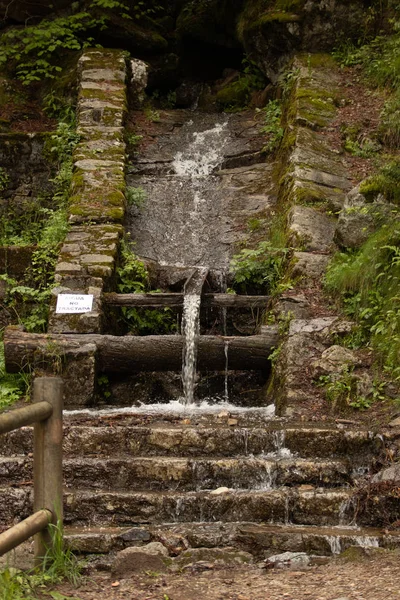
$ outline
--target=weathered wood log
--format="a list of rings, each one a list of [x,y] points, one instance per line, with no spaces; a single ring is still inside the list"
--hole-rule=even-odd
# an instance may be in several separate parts
[[[53,360],[56,352],[61,358],[75,355],[79,350],[94,344],[97,349],[98,368],[101,372],[118,373],[128,373],[144,371],[177,371],[181,369],[184,337],[177,335],[151,336],[118,336],[91,334],[30,334],[9,326],[5,331],[4,340],[6,369],[10,372],[16,372],[30,365],[39,363],[48,357]],[[263,330],[263,335],[240,337],[200,336],[198,346],[198,370],[224,370],[226,363],[225,350],[227,346],[228,360],[228,368],[232,370],[263,370],[269,367],[269,356],[273,348],[278,345],[278,333],[276,328],[272,327]]]
[[[157,293],[135,294],[127,294],[107,293],[103,295],[103,301],[109,305],[129,307],[183,307],[184,293]],[[208,293],[201,296],[201,307],[242,308],[265,308],[270,298],[269,296],[253,296],[230,294],[216,294]]]

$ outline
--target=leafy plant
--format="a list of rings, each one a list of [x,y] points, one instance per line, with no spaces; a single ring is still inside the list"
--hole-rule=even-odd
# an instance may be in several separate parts
[[[130,186],[126,188],[126,198],[128,206],[135,206],[140,209],[142,208],[147,198],[147,193],[142,186],[136,187],[132,187]]]
[[[400,205],[400,160],[392,160],[383,165],[377,173],[369,177],[360,184],[360,192],[366,196],[369,201],[373,201],[379,194],[383,194],[387,201]]]
[[[4,191],[7,187],[9,182],[9,176],[5,169],[2,167],[0,167],[0,192]]]
[[[382,226],[380,230],[370,237],[358,252],[340,253],[335,256],[327,272],[325,279],[325,288],[342,303],[345,313],[357,321],[360,329],[359,338],[368,341],[376,351],[380,365],[394,377],[400,379],[399,357],[400,353],[400,224],[396,222]]]
[[[40,23],[19,28],[12,28],[2,34],[0,44],[0,65],[5,66],[15,73],[25,86],[45,79],[54,79],[63,70],[59,63],[60,56],[65,56],[66,51],[76,52],[96,43],[93,33],[106,29],[113,14],[129,19],[139,20],[161,10],[161,6],[156,2],[148,2],[138,1],[131,6],[117,0],[91,0],[87,5],[87,10],[79,10],[79,3],[73,3],[71,9],[78,5],[78,12],[71,11],[71,15],[50,19],[43,19]]]
[[[281,123],[282,113],[280,102],[277,100],[270,100],[266,106],[261,110],[263,114],[264,124],[261,128],[260,132],[268,135],[267,142],[263,148],[263,152],[270,153],[275,151],[283,138],[284,130]]]
[[[71,549],[65,545],[63,527],[62,523],[59,519],[56,524],[49,524],[49,530],[51,538],[51,543],[45,554],[42,567],[42,573],[46,578],[49,583],[54,584],[64,580],[68,581],[75,586],[79,583],[82,575],[83,562],[78,559],[73,553]]]
[[[58,169],[57,173],[53,179],[54,191],[52,199],[53,205],[51,209],[41,208],[37,210],[29,223],[25,223],[25,229],[19,232],[15,231],[7,219],[3,224],[0,239],[2,243],[19,242],[35,242],[38,246],[33,253],[30,266],[25,274],[25,280],[23,285],[6,275],[1,277],[7,280],[7,305],[20,311],[19,318],[29,331],[44,331],[47,323],[49,302],[54,281],[54,272],[58,254],[59,246],[65,237],[68,227],[66,207],[72,175],[72,152],[79,140],[73,124],[61,122],[51,139],[49,154],[55,158]]]
[[[4,346],[2,337],[1,335],[0,344],[0,410],[4,410],[23,397],[29,389],[30,385],[30,379],[29,375],[23,374],[10,374],[6,373],[5,365]]]
[[[323,387],[327,398],[332,404],[332,408],[335,409],[336,407],[343,408],[350,405],[355,394],[355,382],[351,368],[345,367],[342,372],[319,377],[318,384]]]
[[[170,308],[156,309],[151,309],[129,308],[125,307],[121,309],[124,319],[130,331],[138,335],[161,334],[177,330],[177,326],[172,312]],[[121,245],[121,263],[117,270],[117,288],[120,293],[142,293],[149,291],[150,285],[148,272],[144,264],[134,253],[131,249],[128,241],[124,239]]]
[[[249,289],[267,290],[272,293],[276,288],[283,274],[284,268],[289,250],[288,248],[274,248],[269,241],[261,241],[254,250],[245,248],[233,257],[230,265],[230,269],[234,277],[234,287],[245,293]]]
[[[398,89],[396,93],[386,102],[380,116],[380,123],[378,129],[378,134],[383,143],[389,147],[395,149],[400,147],[400,89]]]
[[[56,525],[50,524],[50,532],[53,543],[46,553],[41,570],[33,570],[25,572],[9,567],[0,572],[0,600],[35,600],[39,597],[48,596],[56,600],[80,600],[79,598],[67,596],[48,588],[65,580],[76,586],[81,578],[83,563],[64,545],[62,525],[59,521]]]

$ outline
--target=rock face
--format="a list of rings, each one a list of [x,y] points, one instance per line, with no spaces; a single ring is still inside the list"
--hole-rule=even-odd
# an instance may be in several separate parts
[[[335,232],[335,241],[340,247],[355,249],[360,248],[373,233],[383,224],[389,222],[394,218],[398,218],[398,207],[392,204],[385,202],[385,199],[380,195],[372,202],[367,202],[366,198],[360,191],[360,186],[355,186],[346,196],[344,204],[339,216]]]
[[[337,45],[338,38],[349,39],[356,39],[359,35],[360,25],[365,17],[365,8],[362,0],[330,0],[322,2],[318,0],[299,1],[290,3],[291,9],[282,9],[282,3],[276,0],[272,0],[261,4],[259,0],[247,0],[238,22],[238,35],[243,44],[248,55],[252,57],[272,82],[276,82],[280,71],[295,51],[301,50],[307,52],[328,51]]]
[[[380,471],[380,472],[373,476],[372,483],[380,483],[389,482],[394,484],[399,485],[400,481],[400,464],[397,463],[389,467]]]
[[[37,210],[39,206],[47,207],[45,197],[50,197],[53,189],[51,178],[55,174],[56,166],[51,160],[51,153],[44,150],[51,145],[51,133],[37,133],[33,134],[17,133],[1,133],[0,138],[0,156],[1,172],[5,183],[0,195],[0,217],[6,213],[10,217],[11,215],[19,217],[33,210]]]
[[[312,363],[311,367],[312,367],[313,376],[316,377],[333,373],[339,373],[345,368],[355,366],[358,361],[355,353],[341,346],[333,345],[326,349],[318,360]]]
[[[20,0],[12,2],[2,0],[0,3],[0,20],[7,19],[21,23],[25,23],[33,18],[39,18],[47,15],[54,11],[54,2],[51,0],[40,0],[28,1]],[[70,4],[69,0],[57,0],[57,9],[62,9],[69,6]]]

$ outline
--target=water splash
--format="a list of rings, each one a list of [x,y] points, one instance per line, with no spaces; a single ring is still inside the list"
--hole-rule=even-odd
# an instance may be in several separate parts
[[[352,498],[348,498],[344,500],[340,503],[339,510],[339,526],[348,525],[351,523],[351,518],[349,514],[351,510],[353,507],[353,502]]]
[[[196,374],[197,350],[197,346],[199,331],[200,295],[189,294],[184,296],[183,321],[182,325],[184,338],[184,343],[182,363],[182,378],[184,394],[184,404],[189,405],[194,404],[194,394]]]
[[[144,414],[149,415],[175,415],[179,416],[202,415],[218,415],[221,411],[225,410],[229,412],[233,415],[255,415],[269,420],[275,418],[275,406],[272,404],[265,407],[240,407],[229,403],[204,400],[197,404],[185,406],[183,397],[166,403],[142,404],[138,406],[101,409],[85,409],[67,410],[63,411],[65,416],[85,415],[92,416],[102,416],[123,414],[128,415]]]
[[[326,535],[324,537],[328,543],[330,547],[331,552],[333,555],[337,555],[341,553],[342,550],[341,545],[341,541],[340,536],[332,536]]]
[[[354,545],[356,545],[363,548],[368,548],[370,547],[375,548],[379,547],[379,538],[374,536],[355,536],[351,538],[354,543]]]
[[[273,441],[274,451],[272,454],[279,458],[288,458],[292,456],[290,449],[285,447],[285,440],[286,434],[285,430],[277,430],[273,432]]]

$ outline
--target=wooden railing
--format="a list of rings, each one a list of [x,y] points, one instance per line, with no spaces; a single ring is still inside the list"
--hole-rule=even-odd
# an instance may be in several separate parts
[[[62,486],[62,445],[63,427],[62,423],[63,401],[63,382],[61,378],[55,377],[44,377],[35,379],[33,387],[33,403],[28,406],[10,411],[0,415],[0,434],[12,431],[24,426],[34,424],[33,463],[34,503],[34,514],[4,532],[0,536],[0,556],[15,548],[35,534],[35,545],[34,552],[36,565],[40,563],[53,542],[48,525],[62,523],[63,513]]]

